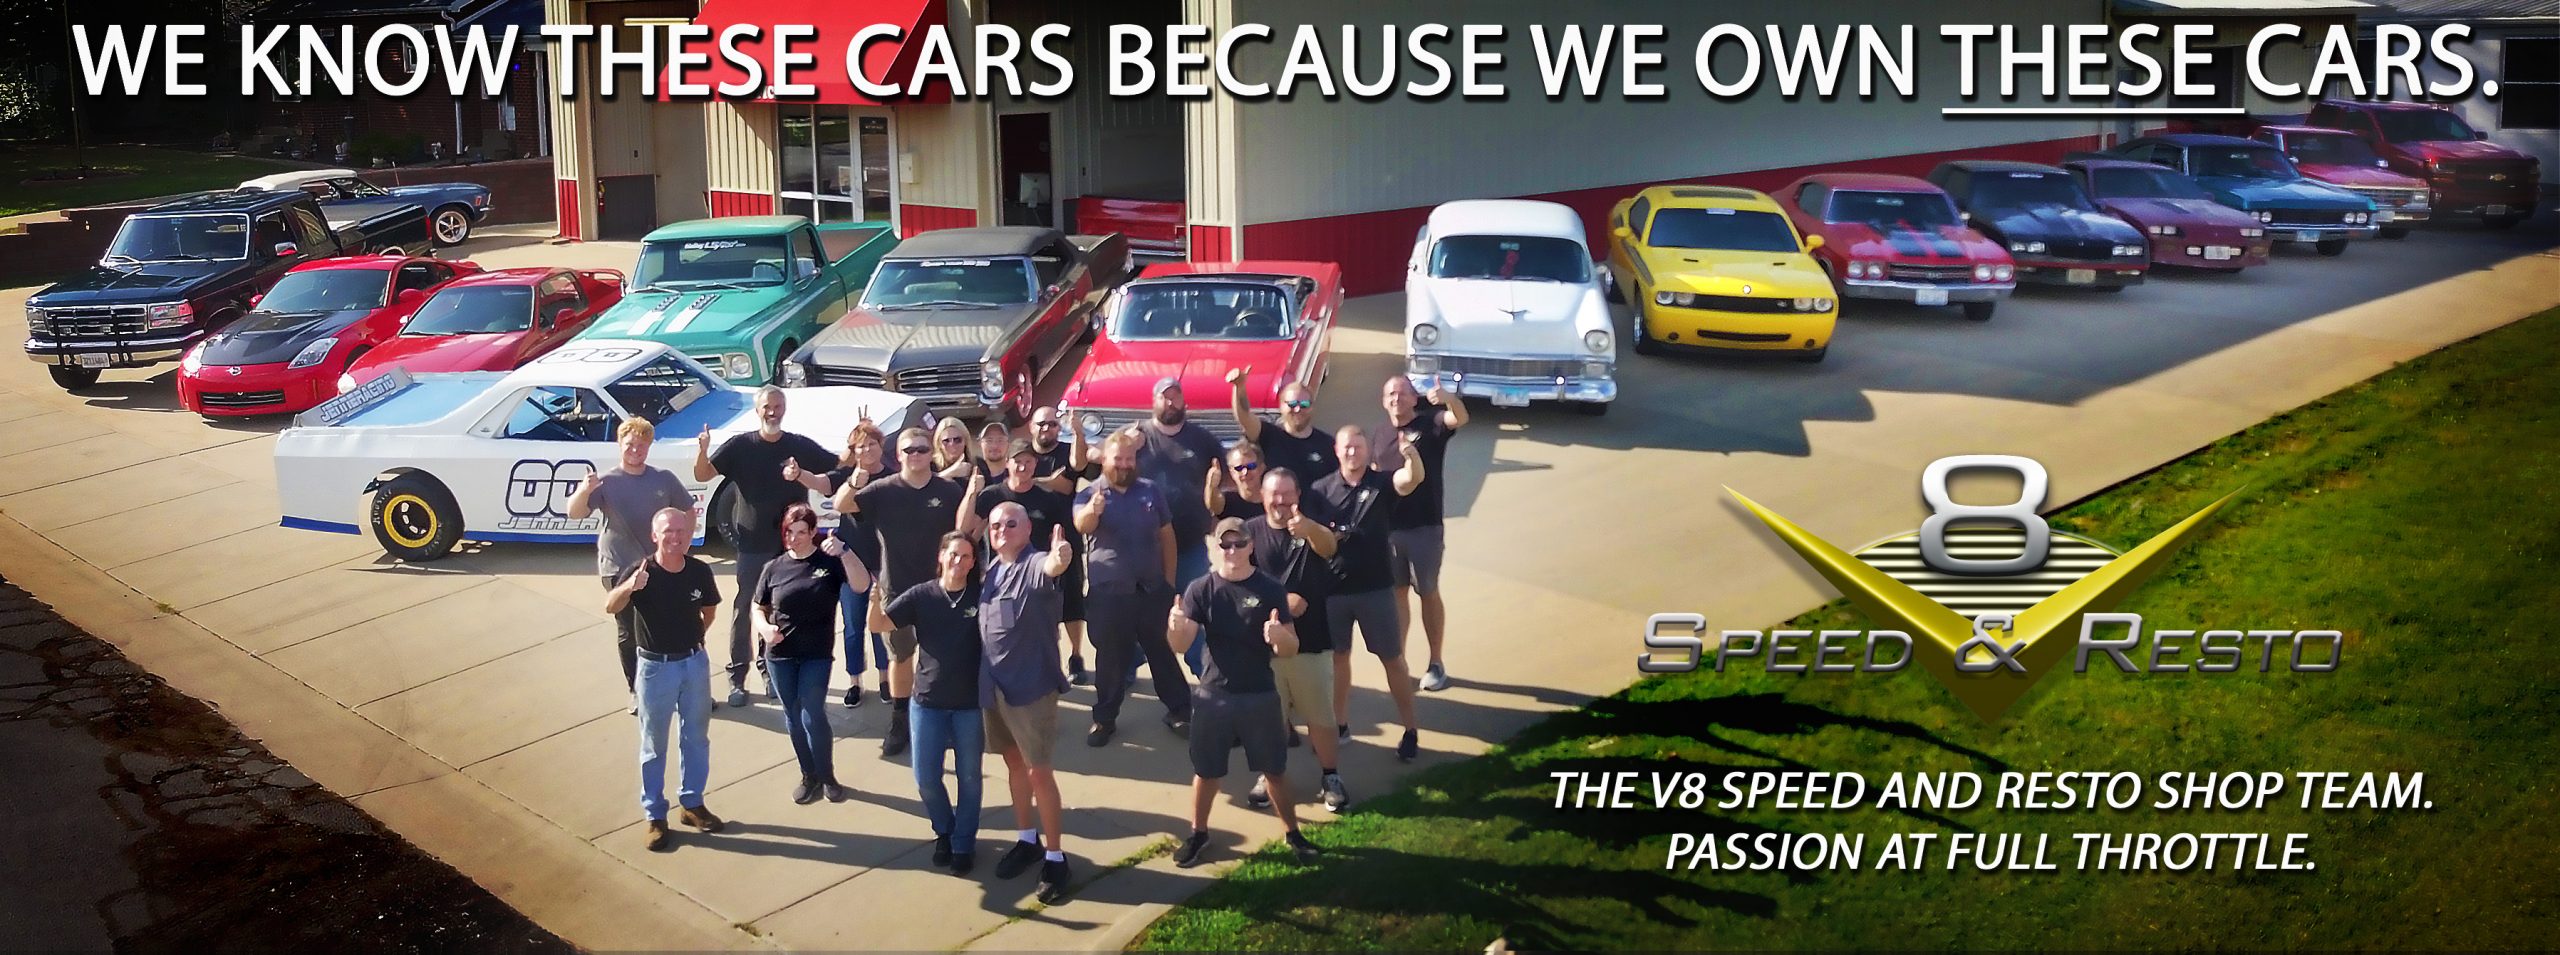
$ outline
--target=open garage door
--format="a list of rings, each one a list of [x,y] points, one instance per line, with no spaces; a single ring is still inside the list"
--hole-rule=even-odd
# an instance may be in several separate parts
[[[1098,78],[1107,75],[1105,38],[1113,24],[1135,24],[1156,32],[1182,18],[1182,0],[1129,0],[1107,4],[1061,0],[989,0],[989,21],[1013,26],[1025,36],[1045,23],[1067,24],[1079,40],[1069,54],[1082,81],[1065,98],[997,103],[989,158],[1004,224],[1057,225],[1085,233],[1117,232],[1126,235],[1135,251],[1177,257],[1185,255],[1185,108],[1167,96],[1112,99]]]

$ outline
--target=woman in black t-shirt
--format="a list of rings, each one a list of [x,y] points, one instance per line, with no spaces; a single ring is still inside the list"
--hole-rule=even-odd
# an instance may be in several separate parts
[[[889,595],[876,595],[868,584],[861,588],[847,586],[840,597],[841,629],[849,684],[843,698],[844,705],[857,708],[862,702],[862,678],[868,668],[864,646],[870,608],[874,600],[885,601]],[[886,438],[875,424],[865,417],[850,432],[844,466],[827,474],[831,489],[840,489],[853,482],[867,483],[893,470],[883,464]],[[830,534],[848,547],[847,557],[859,562],[874,579],[880,574],[880,543],[869,514],[839,515],[838,525]],[[880,669],[880,695],[888,698],[890,660],[883,633],[869,632],[869,659],[877,659]]]
[[[979,683],[983,645],[979,624],[978,552],[971,536],[957,530],[943,534],[937,550],[937,579],[918,584],[890,600],[884,612],[896,626],[914,628],[918,647],[915,691],[909,702],[913,741],[910,765],[935,838],[932,862],[962,875],[971,870],[982,797],[981,763],[986,740]],[[950,752],[959,797],[954,802],[944,784],[944,752]]]
[[[794,793],[795,804],[813,803],[822,792],[830,801],[841,802],[850,796],[833,774],[831,729],[823,706],[833,661],[836,615],[846,586],[870,587],[870,576],[857,559],[850,567],[841,558],[847,548],[834,539],[819,543],[816,512],[806,504],[794,504],[785,510],[780,529],[784,551],[767,565],[753,596],[756,632],[764,644],[769,677],[776,691],[802,777]]]

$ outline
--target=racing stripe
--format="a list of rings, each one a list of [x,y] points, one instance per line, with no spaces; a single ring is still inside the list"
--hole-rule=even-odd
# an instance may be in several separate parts
[[[713,302],[718,298],[717,293],[704,293],[689,301],[683,310],[665,327],[664,332],[671,333],[682,332]]]
[[[630,334],[636,337],[645,337],[653,333],[657,324],[664,318],[668,307],[674,303],[679,296],[669,294],[657,304],[637,318],[632,325]]]

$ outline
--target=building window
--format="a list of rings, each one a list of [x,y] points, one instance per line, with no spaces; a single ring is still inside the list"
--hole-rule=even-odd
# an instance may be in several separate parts
[[[817,222],[892,221],[891,119],[887,114],[832,105],[787,105],[779,108],[778,163],[781,212],[808,216]]]
[[[2560,37],[2515,37],[2504,40],[2499,93],[2499,127],[2503,129],[2560,129]]]

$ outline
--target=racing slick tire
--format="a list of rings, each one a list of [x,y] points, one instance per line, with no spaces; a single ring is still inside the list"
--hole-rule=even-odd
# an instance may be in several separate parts
[[[374,536],[387,554],[408,563],[426,563],[445,557],[460,540],[464,520],[448,489],[431,477],[414,473],[401,475],[383,484],[373,498],[369,522]]]

